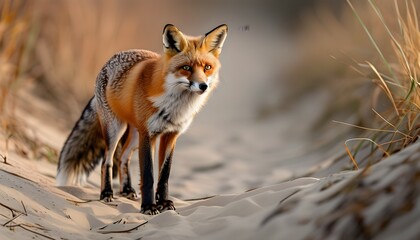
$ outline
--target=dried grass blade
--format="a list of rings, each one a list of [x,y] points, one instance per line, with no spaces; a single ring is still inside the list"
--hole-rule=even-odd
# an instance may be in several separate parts
[[[346,151],[350,158],[352,162],[356,169],[359,169],[358,165],[350,151],[347,145],[345,143],[344,147],[345,146]]]
[[[353,139],[349,139],[345,141],[345,145],[347,146],[347,143],[351,141],[367,141],[372,143],[373,144],[379,149],[387,156],[391,156],[390,155],[382,146],[371,139],[367,138],[351,138]]]
[[[345,125],[357,128],[364,130],[379,132],[393,133],[396,131],[392,130],[379,129],[364,127],[352,124],[339,121],[333,120],[332,122]]]
[[[378,77],[381,83],[382,83],[381,85],[389,99],[390,100],[397,115],[398,116],[400,116],[400,114],[396,105],[394,97],[393,97],[391,92],[386,83],[379,72],[378,71],[374,65],[369,62],[367,62],[367,63],[375,73]]]

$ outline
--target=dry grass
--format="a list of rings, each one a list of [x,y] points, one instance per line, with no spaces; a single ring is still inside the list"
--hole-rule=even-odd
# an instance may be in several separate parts
[[[27,56],[28,44],[29,18],[26,6],[18,2],[7,1],[2,2],[0,5],[0,115],[6,115],[10,113],[8,109],[8,102],[12,101],[16,89],[25,77],[24,75],[27,69],[25,67],[25,61]]]
[[[34,46],[34,32],[31,23],[30,5],[21,1],[5,0],[0,5],[0,125],[0,138],[3,152],[0,154],[5,162],[9,151],[11,148],[19,154],[36,159],[44,158],[49,159],[53,159],[57,154],[55,150],[40,141],[30,133],[24,122],[19,119],[15,114],[17,105],[16,100],[18,92],[30,79],[29,75],[31,54]]]
[[[409,144],[417,140],[420,126],[418,120],[420,107],[419,94],[419,80],[417,76],[420,72],[420,32],[416,6],[410,1],[398,2],[394,1],[395,17],[394,22],[398,23],[397,31],[391,29],[378,6],[374,1],[369,0],[369,6],[374,12],[376,17],[380,20],[381,26],[386,33],[390,47],[393,51],[386,55],[379,46],[376,39],[372,36],[371,31],[360,16],[357,9],[348,1],[349,5],[354,13],[360,24],[369,38],[372,45],[381,60],[375,65],[366,60],[365,63],[358,63],[360,67],[371,71],[368,75],[381,91],[382,95],[386,97],[389,108],[384,110],[380,114],[377,110],[383,102],[379,101],[379,94],[375,94],[376,96],[371,107],[378,120],[380,127],[374,130],[376,134],[371,134],[371,138],[365,138],[375,145],[374,151],[378,149],[384,152],[383,156],[389,156],[390,154],[400,150]],[[400,10],[403,5],[403,12]]]
[[[14,103],[14,96],[18,87],[21,83],[25,69],[23,65],[24,61],[24,54],[27,44],[29,23],[25,7],[20,2],[4,1],[0,6],[0,94],[0,121],[1,125],[0,132],[6,142],[5,145],[6,151],[9,146],[8,142],[15,132],[15,119],[13,115]]]
[[[325,131],[332,131],[329,123],[333,120],[339,120],[340,125],[350,125],[352,130],[349,134],[352,138],[347,141],[345,147],[349,153],[351,161],[358,161],[358,166],[365,166],[393,153],[400,150],[417,139],[419,132],[419,82],[418,78],[420,70],[420,36],[418,18],[419,7],[410,0],[404,1],[385,0],[376,2],[370,1],[350,1],[339,14],[335,14],[332,10],[324,6],[319,7],[313,14],[309,16],[304,28],[298,37],[298,43],[302,51],[302,60],[296,64],[296,69],[291,69],[287,78],[294,82],[290,85],[296,87],[291,91],[290,98],[295,98],[301,94],[318,89],[328,90],[331,100],[322,117],[314,128],[321,133]],[[355,133],[353,129],[361,130]]]

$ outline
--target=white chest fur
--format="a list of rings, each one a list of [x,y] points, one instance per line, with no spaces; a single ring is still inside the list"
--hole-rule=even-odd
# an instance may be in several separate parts
[[[160,96],[150,99],[158,111],[149,118],[148,123],[149,134],[153,135],[168,132],[177,132],[181,133],[185,132],[191,123],[195,115],[201,108],[205,101],[207,93],[199,95],[184,88],[180,89],[180,88],[175,87],[173,88],[167,88],[166,92]]]

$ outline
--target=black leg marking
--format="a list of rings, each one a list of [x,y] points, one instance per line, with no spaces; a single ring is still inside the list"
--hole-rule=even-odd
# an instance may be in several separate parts
[[[153,162],[151,148],[150,140],[148,135],[140,134],[140,136],[145,136],[140,141],[140,145],[139,157],[140,161],[141,183],[141,191],[142,201],[141,208],[140,212],[144,214],[155,215],[159,213],[156,207],[153,191],[154,184],[153,173]]]
[[[102,166],[102,170],[103,186],[104,186],[101,192],[100,196],[100,200],[104,200],[105,202],[109,202],[113,201],[113,193],[111,181],[112,169],[112,167],[104,164],[105,160],[104,161]]]
[[[172,201],[167,198],[169,198],[168,191],[168,183],[170,172],[172,162],[173,150],[172,150],[169,155],[166,159],[162,166],[158,183],[156,195],[156,200],[158,208],[159,211],[174,210],[176,210]]]

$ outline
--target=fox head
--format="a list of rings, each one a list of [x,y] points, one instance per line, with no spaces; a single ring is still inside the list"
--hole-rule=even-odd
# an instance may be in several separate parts
[[[195,37],[187,36],[180,31],[172,24],[168,24],[164,27],[163,34],[164,60],[166,64],[166,84],[175,89],[182,91],[188,91],[199,94],[208,93],[217,85],[218,79],[218,74],[220,67],[219,56],[222,50],[223,45],[227,35],[228,27],[224,24],[219,26],[202,36]]]

